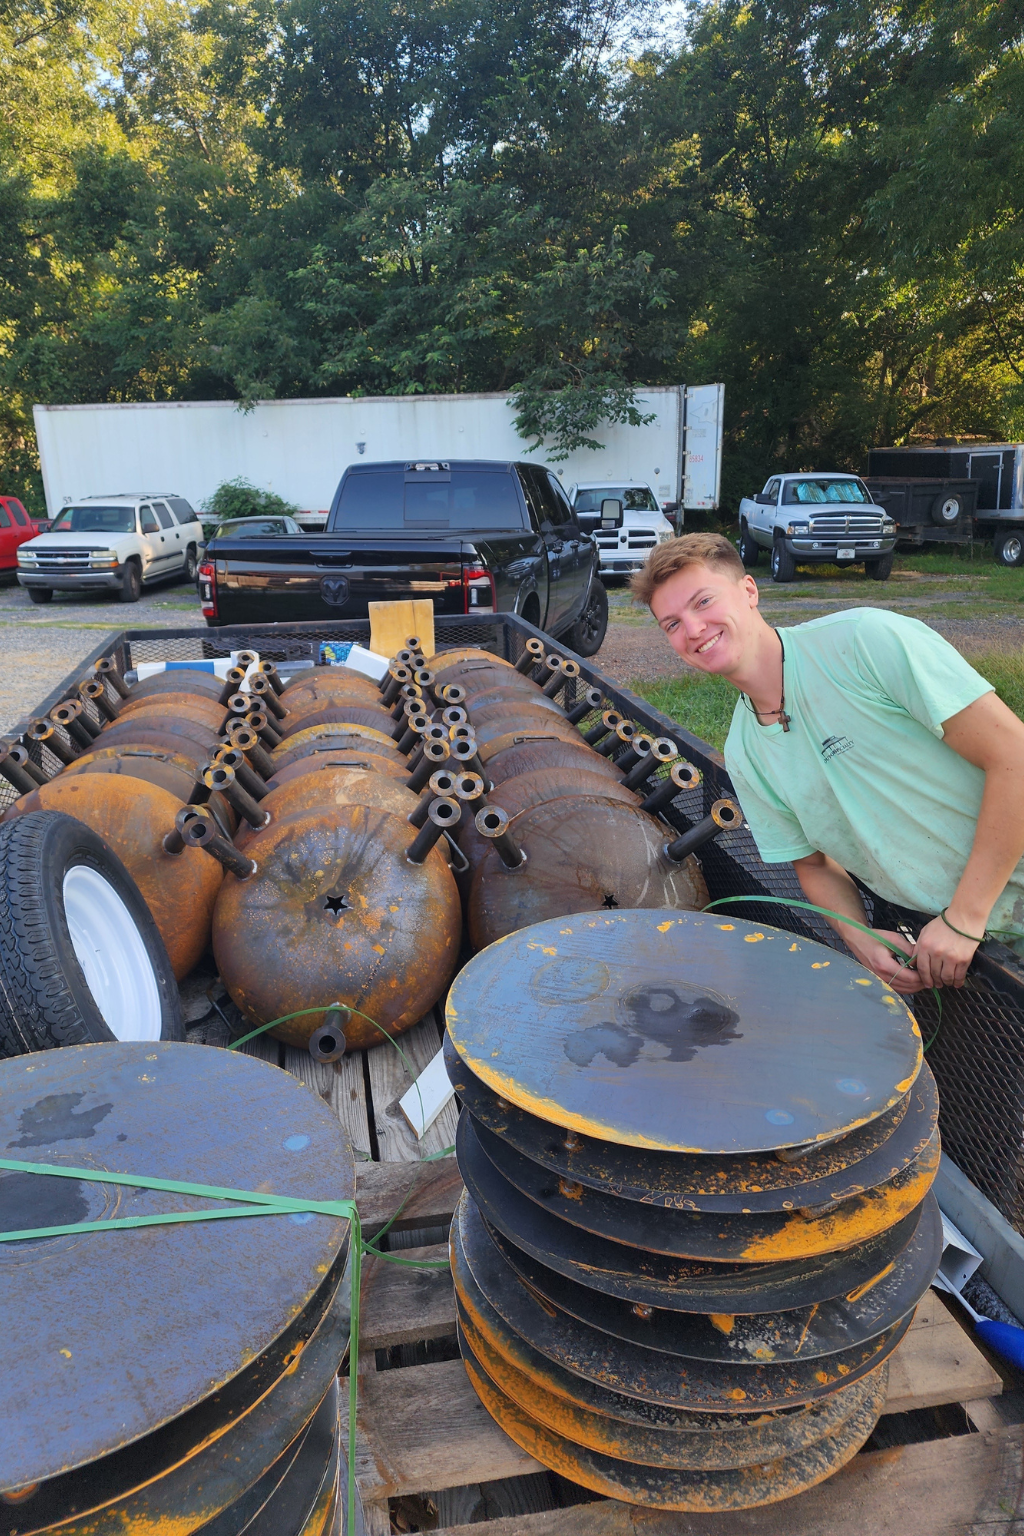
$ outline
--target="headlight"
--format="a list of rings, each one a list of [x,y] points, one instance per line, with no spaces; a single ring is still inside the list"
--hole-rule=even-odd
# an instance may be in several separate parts
[[[809,525],[806,523],[791,523],[787,525],[787,536],[793,536],[806,535],[809,531]]]
[[[110,550],[101,550],[93,552],[90,558],[90,565],[94,567],[109,568],[117,565],[118,561],[116,553]]]
[[[888,523],[883,523],[881,531],[883,535],[893,535],[896,531],[897,525],[893,522],[886,522]]]
[[[675,536],[672,531],[658,532],[657,538],[659,543],[671,541]]]
[[[18,564],[23,564],[28,565],[37,563],[37,556],[35,552],[26,552],[19,550],[17,556]]]

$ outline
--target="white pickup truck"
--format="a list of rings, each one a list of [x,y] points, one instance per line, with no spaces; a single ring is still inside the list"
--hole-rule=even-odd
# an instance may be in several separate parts
[[[867,578],[884,581],[891,573],[898,528],[884,508],[873,503],[868,489],[857,475],[834,472],[802,472],[772,476],[760,494],[742,499],[739,510],[740,532],[739,551],[745,567],[756,567],[762,550],[770,552],[771,576],[776,583],[793,581],[798,564],[834,563],[842,568],[863,562]]]

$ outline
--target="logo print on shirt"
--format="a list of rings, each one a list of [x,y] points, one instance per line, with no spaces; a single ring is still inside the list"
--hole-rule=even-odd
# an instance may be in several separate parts
[[[831,736],[822,741],[821,754],[825,763],[829,763],[836,757],[852,749],[855,744],[846,736]]]

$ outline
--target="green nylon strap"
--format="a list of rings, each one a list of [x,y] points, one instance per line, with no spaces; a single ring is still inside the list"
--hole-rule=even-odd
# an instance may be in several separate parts
[[[250,1202],[230,1211],[171,1212],[147,1217],[134,1217],[0,1233],[0,1243],[71,1234],[253,1216],[311,1213],[349,1220],[352,1232],[350,1325],[349,1334],[349,1423],[348,1430],[347,1533],[356,1531],[356,1490],[355,1469],[358,1387],[359,1333],[362,1253],[364,1249],[359,1214],[354,1201],[318,1201],[187,1182],[0,1158],[0,1169],[148,1189],[222,1201]]]

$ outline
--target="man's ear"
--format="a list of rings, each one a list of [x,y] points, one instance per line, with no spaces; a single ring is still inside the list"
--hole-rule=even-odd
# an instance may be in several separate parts
[[[746,591],[749,602],[751,608],[757,608],[759,604],[759,590],[756,581],[752,575],[746,574],[743,578],[743,584]]]

